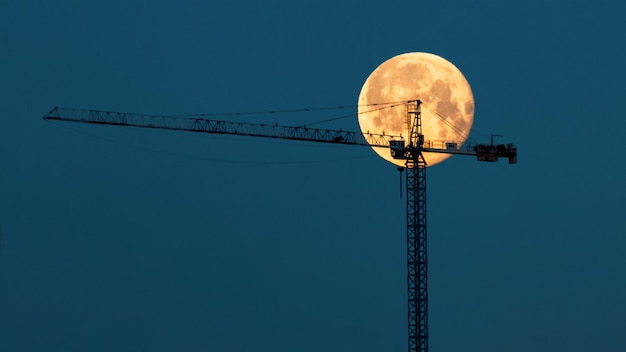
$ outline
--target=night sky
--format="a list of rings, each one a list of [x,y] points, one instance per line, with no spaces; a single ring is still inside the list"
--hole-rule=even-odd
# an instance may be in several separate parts
[[[348,106],[344,109],[286,114],[229,116],[230,120],[287,124],[317,121],[355,113],[359,90],[370,73],[382,62],[404,52],[421,51],[438,54],[455,64],[470,82],[477,105],[471,139],[488,143],[492,132],[519,147],[518,164],[478,163],[473,157],[456,156],[428,170],[429,304],[430,351],[604,351],[626,352],[626,155],[623,141],[626,128],[626,22],[624,1],[231,1],[0,1],[0,351],[405,351],[407,342],[405,203],[397,170],[367,147],[347,146],[44,121],[41,117],[55,106],[167,115],[280,110]],[[359,131],[355,115],[321,127]]]

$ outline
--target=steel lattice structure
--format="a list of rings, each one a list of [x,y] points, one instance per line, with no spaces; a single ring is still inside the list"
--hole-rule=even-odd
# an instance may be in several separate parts
[[[407,128],[410,133],[409,147],[402,153],[395,156],[399,158],[406,158],[406,168],[407,200],[406,204],[407,216],[407,277],[408,299],[408,352],[428,352],[428,323],[427,254],[426,177],[426,162],[422,153],[424,139],[421,128],[421,118],[420,101],[416,102],[407,104]]]
[[[166,116],[95,110],[88,110],[69,108],[55,107],[43,117],[47,120],[57,120],[73,122],[161,129],[181,131],[236,135],[243,136],[293,140],[353,145],[385,147],[389,147],[389,140],[403,138],[399,136],[312,128],[304,126],[283,126],[275,124],[265,124],[209,119],[197,117]]]
[[[407,112],[407,128],[410,132],[408,147],[401,136],[309,128],[301,126],[283,126],[209,119],[194,117],[182,117],[138,114],[54,107],[43,119],[93,124],[123,126],[257,137],[364,146],[387,147],[394,158],[406,160],[406,171],[407,249],[408,319],[408,352],[428,352],[428,292],[427,263],[426,162],[422,153],[428,152],[476,156],[478,161],[496,161],[500,158],[507,158],[511,165],[517,162],[517,148],[512,144],[493,145],[493,139],[490,144],[467,145],[464,149],[458,149],[455,143],[452,149],[444,143],[437,147],[431,143],[425,144],[421,128],[420,100],[406,102]]]
[[[406,177],[407,187],[406,205],[407,209],[407,249],[408,323],[408,341],[409,352],[428,352],[428,302],[427,279],[427,252],[426,197],[426,165],[421,153],[417,160],[412,160],[407,163]]]

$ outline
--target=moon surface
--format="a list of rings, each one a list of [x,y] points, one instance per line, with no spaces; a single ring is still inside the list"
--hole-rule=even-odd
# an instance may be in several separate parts
[[[474,113],[474,100],[470,85],[458,68],[448,61],[434,54],[419,52],[400,54],[384,62],[373,71],[362,86],[358,102],[358,117],[360,128],[363,133],[374,133],[394,135],[402,135],[408,145],[409,133],[407,129],[407,119],[406,106],[403,102],[414,100],[422,100],[421,110],[422,130],[425,140],[425,147],[445,149],[445,142],[456,142],[459,148],[469,135],[473,123]],[[390,148],[372,147],[376,153],[386,160],[398,166],[405,166],[406,160],[391,158]],[[448,158],[451,154],[433,153],[423,153],[428,166],[432,166]]]

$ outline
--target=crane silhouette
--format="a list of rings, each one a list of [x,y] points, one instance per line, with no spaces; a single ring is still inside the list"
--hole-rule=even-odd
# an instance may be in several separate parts
[[[443,143],[444,148],[439,148],[426,141],[421,128],[421,100],[406,101],[408,140],[400,136],[312,128],[304,126],[288,126],[207,119],[202,117],[177,117],[55,107],[44,116],[44,120],[53,120],[84,123],[159,129],[280,139],[362,146],[389,148],[392,158],[405,160],[406,177],[407,245],[408,327],[408,352],[428,352],[427,234],[426,215],[426,174],[427,164],[423,153],[440,153],[475,156],[478,161],[494,162],[502,158],[508,159],[509,164],[515,164],[517,160],[517,148],[512,144],[493,145],[493,136],[490,144],[470,144],[460,149],[456,143]]]

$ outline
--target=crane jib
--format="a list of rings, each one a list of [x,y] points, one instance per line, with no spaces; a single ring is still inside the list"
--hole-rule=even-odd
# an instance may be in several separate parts
[[[44,120],[50,120],[135,127],[234,135],[293,140],[389,148],[394,158],[404,159],[416,150],[409,152],[409,147],[405,147],[402,136],[309,128],[305,126],[287,126],[217,120],[198,118],[154,115],[114,112],[55,107],[49,113],[44,116]],[[431,153],[443,153],[457,155],[467,155],[476,156],[478,161],[496,161],[500,158],[508,158],[510,164],[514,164],[517,160],[517,151],[515,146],[511,144],[502,145],[468,144],[463,149],[426,147],[420,148],[422,152]]]
[[[217,120],[198,118],[152,115],[76,109],[55,107],[49,113],[44,116],[44,120],[53,120],[86,123],[161,129],[172,130],[235,135],[306,141],[365,146],[382,147],[388,148],[390,140],[399,139],[403,137],[383,134],[375,134],[337,130],[310,128],[303,126],[287,126]]]
[[[408,154],[415,153],[415,149],[409,153],[409,147],[404,147],[404,140],[402,136],[310,128],[303,126],[288,126],[228,121],[199,118],[153,115],[55,107],[49,113],[44,116],[44,120],[50,120],[135,127],[234,135],[328,143],[389,148],[394,158],[406,159]],[[510,164],[514,164],[517,160],[517,151],[515,146],[511,144],[502,145],[468,144],[462,148],[457,149],[454,143],[455,148],[438,148],[426,145],[421,151],[427,153],[442,153],[456,155],[467,155],[476,156],[478,161],[496,161],[500,158],[508,158]]]

